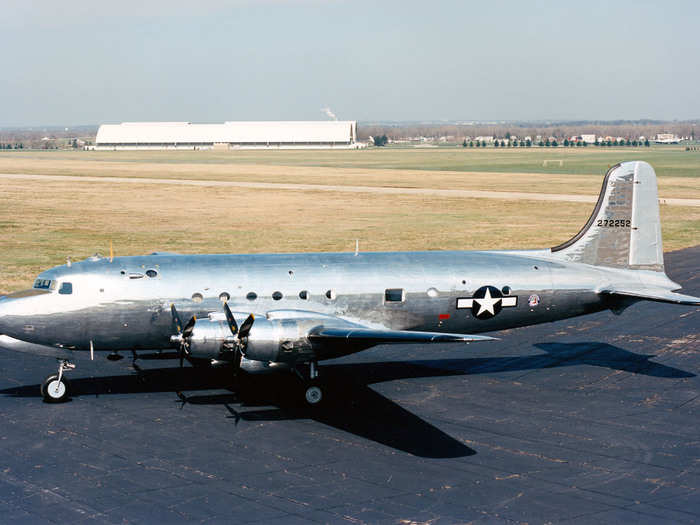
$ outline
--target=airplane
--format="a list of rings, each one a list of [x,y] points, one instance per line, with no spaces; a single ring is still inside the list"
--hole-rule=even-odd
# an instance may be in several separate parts
[[[680,286],[665,275],[656,176],[652,167],[643,160],[619,163],[608,170],[594,211],[579,233],[565,243],[548,249],[497,251],[448,251],[345,253],[243,254],[192,255],[159,253],[142,256],[93,256],[84,261],[67,263],[40,273],[29,290],[12,293],[0,299],[0,347],[35,352],[110,352],[109,358],[119,359],[119,351],[161,351],[175,347],[182,367],[185,359],[194,366],[229,366],[235,373],[289,370],[301,379],[304,398],[310,406],[318,406],[325,397],[318,363],[387,343],[470,343],[495,339],[481,333],[559,320],[609,309],[618,314],[634,303],[646,300],[685,305],[700,305],[700,298],[678,293]],[[50,374],[39,387],[45,402],[55,403],[68,400],[70,390],[65,374],[76,366],[61,356],[57,373]]]

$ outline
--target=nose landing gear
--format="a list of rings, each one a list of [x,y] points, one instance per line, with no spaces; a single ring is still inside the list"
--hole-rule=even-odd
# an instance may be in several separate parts
[[[61,359],[59,363],[58,373],[49,375],[44,381],[40,388],[41,394],[45,402],[50,403],[59,403],[64,401],[68,398],[69,392],[69,385],[64,375],[64,371],[75,369],[75,364],[69,362],[69,361]]]

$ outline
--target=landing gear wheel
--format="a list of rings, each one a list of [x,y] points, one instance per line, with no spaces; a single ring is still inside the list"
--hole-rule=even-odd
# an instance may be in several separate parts
[[[307,386],[305,393],[305,399],[309,405],[314,406],[318,406],[321,402],[323,398],[323,392],[319,385],[315,384],[310,384],[312,385]]]
[[[45,402],[50,403],[59,403],[67,400],[69,392],[69,386],[65,378],[61,378],[60,381],[58,374],[51,374],[45,379],[40,388],[41,394]]]

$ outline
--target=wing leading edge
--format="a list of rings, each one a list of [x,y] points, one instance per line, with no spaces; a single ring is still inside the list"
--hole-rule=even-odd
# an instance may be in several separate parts
[[[321,327],[309,334],[309,339],[315,342],[329,342],[333,341],[360,344],[364,345],[368,344],[372,345],[398,343],[434,343],[487,341],[496,340],[496,338],[486,336],[462,334],[431,332],[390,330],[384,330],[350,327],[345,328],[331,327]]]

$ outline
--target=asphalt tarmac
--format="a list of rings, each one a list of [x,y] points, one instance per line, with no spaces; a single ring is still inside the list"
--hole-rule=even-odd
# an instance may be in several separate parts
[[[700,308],[647,302],[634,305],[619,316],[606,312],[576,319],[497,333],[501,341],[467,345],[417,345],[385,346],[321,365],[321,372],[328,385],[326,406],[317,411],[305,407],[295,378],[280,375],[246,377],[233,388],[229,373],[177,367],[177,362],[146,354],[133,368],[130,356],[116,363],[80,355],[72,372],[73,399],[58,406],[43,403],[38,384],[57,368],[53,358],[6,351],[0,352],[0,523],[388,523],[700,523]],[[700,246],[666,255],[667,272],[689,294],[700,295]]]

